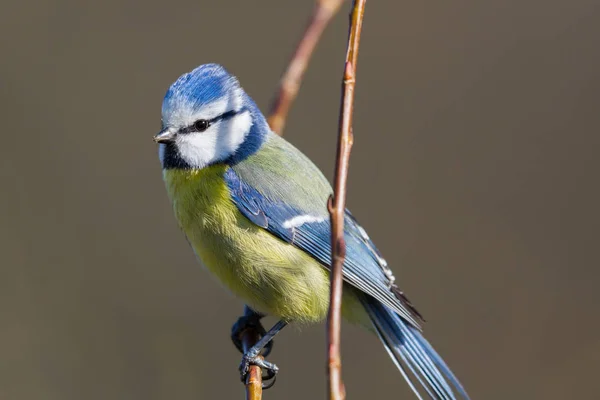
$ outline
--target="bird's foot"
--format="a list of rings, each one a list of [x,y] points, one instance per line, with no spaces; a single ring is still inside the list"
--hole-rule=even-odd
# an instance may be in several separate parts
[[[252,349],[243,355],[239,368],[241,380],[245,385],[248,374],[251,365],[256,365],[266,372],[262,377],[262,385],[263,389],[267,389],[273,386],[275,382],[277,373],[279,369],[275,364],[267,361],[261,356],[252,351]]]
[[[231,334],[231,339],[236,348],[243,354],[244,354],[243,344],[241,339],[245,330],[250,329],[255,330],[261,338],[267,333],[260,320],[264,316],[254,312],[250,312],[243,316],[239,317],[232,327]],[[273,346],[273,341],[271,340],[265,347],[262,354],[264,358],[269,355]]]
[[[279,369],[276,365],[263,359],[271,352],[273,341],[273,337],[287,325],[288,321],[282,320],[278,321],[267,333],[260,322],[260,320],[264,315],[258,313],[246,306],[244,316],[239,318],[232,328],[232,339],[237,348],[243,353],[242,360],[239,369],[242,382],[246,383],[251,364],[260,367],[266,374],[262,376],[263,383],[262,384],[263,389],[269,389],[275,382],[275,377]],[[261,338],[250,348],[246,352],[242,343],[242,338],[244,331],[252,328]]]

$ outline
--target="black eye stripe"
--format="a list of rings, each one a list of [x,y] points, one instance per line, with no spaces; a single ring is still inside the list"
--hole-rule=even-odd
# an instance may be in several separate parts
[[[240,111],[236,111],[233,110],[226,112],[210,120],[209,121],[210,124],[217,122],[221,120],[225,120],[230,118],[237,114],[238,112],[242,112]]]
[[[232,110],[224,113],[218,116],[206,121],[208,124],[204,131],[213,124],[222,120],[226,120],[241,112],[246,111],[243,109],[238,111]],[[191,125],[180,129],[177,133],[183,134],[195,132],[202,132],[197,128],[196,124],[198,120]]]

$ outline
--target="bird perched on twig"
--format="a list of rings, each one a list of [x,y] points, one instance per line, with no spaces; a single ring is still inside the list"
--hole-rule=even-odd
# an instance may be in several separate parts
[[[162,130],[153,138],[159,145],[159,154],[165,183],[178,223],[201,262],[229,289],[246,302],[249,312],[234,326],[233,341],[247,324],[260,324],[259,319],[268,313],[280,319],[242,359],[240,370],[243,378],[252,363],[264,368],[272,379],[278,370],[276,366],[258,356],[285,325],[291,322],[317,322],[325,319],[329,303],[330,227],[327,200],[332,191],[330,184],[316,166],[299,150],[271,131],[264,117],[254,102],[241,87],[237,79],[218,64],[205,64],[180,77],[167,91],[162,106]],[[417,384],[433,399],[469,398],[464,389],[441,358],[423,337],[419,325],[421,316],[396,285],[393,274],[365,231],[350,213],[346,212],[345,222],[346,258],[343,268],[343,316],[377,333],[387,351],[417,396],[421,397]]]

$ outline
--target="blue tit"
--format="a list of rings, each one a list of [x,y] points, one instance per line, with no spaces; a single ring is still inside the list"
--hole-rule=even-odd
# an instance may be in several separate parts
[[[330,222],[326,203],[333,189],[318,168],[298,149],[271,131],[264,116],[236,79],[220,65],[205,64],[183,75],[167,90],[162,106],[162,130],[153,138],[158,144],[164,179],[177,221],[201,263],[260,317],[269,314],[281,319],[242,359],[241,374],[245,374],[251,363],[275,373],[278,367],[257,356],[277,332],[290,322],[309,323],[321,321],[326,317],[329,302]],[[393,274],[370,238],[349,211],[345,213],[346,260],[343,266],[343,316],[375,333],[418,398],[424,390],[433,399],[469,398],[458,380],[421,333],[421,316],[396,285]]]

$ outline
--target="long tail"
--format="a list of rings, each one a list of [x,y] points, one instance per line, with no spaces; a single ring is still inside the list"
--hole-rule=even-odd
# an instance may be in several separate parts
[[[469,399],[468,395],[463,387],[442,359],[418,330],[406,322],[402,318],[375,299],[365,296],[362,301],[372,321],[381,340],[392,359],[417,397],[422,400],[423,397],[415,385],[415,380],[432,399],[446,400]],[[460,397],[454,396],[457,391]]]

